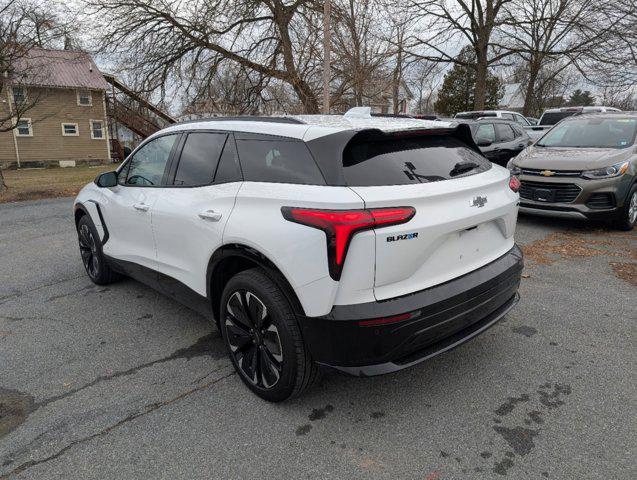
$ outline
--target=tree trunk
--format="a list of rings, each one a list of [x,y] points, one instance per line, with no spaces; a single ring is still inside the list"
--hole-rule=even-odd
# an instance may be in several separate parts
[[[476,66],[476,78],[474,96],[474,110],[482,110],[485,108],[486,96],[487,71],[487,67],[486,63],[479,60]]]
[[[298,96],[302,104],[303,104],[305,113],[310,114],[316,114],[320,113],[319,102],[317,97],[315,93],[308,84],[308,83],[302,80],[297,78],[297,80],[291,83],[295,92]]]
[[[523,109],[522,115],[526,116],[530,116],[532,112],[535,89],[537,79],[541,65],[541,61],[534,61],[532,60],[529,64],[529,76],[528,83],[526,88]]]
[[[4,180],[2,169],[0,167],[0,194],[7,190],[7,188],[6,184]]]

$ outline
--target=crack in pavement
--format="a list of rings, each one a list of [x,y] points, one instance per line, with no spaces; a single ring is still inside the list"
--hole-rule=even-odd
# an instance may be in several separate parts
[[[14,299],[37,291],[42,289],[56,285],[85,277],[87,275],[83,274],[77,276],[61,280],[59,280],[46,284],[40,285],[32,289],[21,292],[16,292],[16,293],[0,297],[0,306]]]
[[[216,379],[186,391],[171,399],[148,405],[141,411],[130,415],[112,425],[93,434],[74,441],[70,443],[56,453],[39,460],[31,460],[22,464],[6,474],[0,476],[0,480],[7,480],[13,475],[17,475],[32,467],[54,460],[60,457],[75,446],[105,435],[123,425],[131,422],[136,419],[149,414],[165,406],[170,405],[191,395],[200,391],[204,390],[229,377],[236,374],[235,370]],[[227,368],[227,366],[218,369]]]
[[[77,388],[69,390],[61,394],[50,397],[38,402],[35,407],[36,410],[57,401],[68,397],[86,389],[94,386],[104,381],[126,376],[136,373],[141,370],[155,365],[171,361],[180,358],[185,358],[189,360],[195,357],[207,355],[217,359],[225,356],[225,352],[216,357],[211,347],[212,340],[219,337],[214,332],[199,338],[193,345],[183,348],[177,350],[168,356],[139,365],[130,368],[126,370],[115,372],[110,375],[100,375],[92,381]],[[210,374],[203,377],[204,378]]]

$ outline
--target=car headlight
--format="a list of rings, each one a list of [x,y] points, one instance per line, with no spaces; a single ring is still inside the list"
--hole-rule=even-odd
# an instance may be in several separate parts
[[[610,178],[617,177],[623,175],[627,171],[629,166],[629,162],[622,162],[617,164],[599,169],[583,171],[582,173],[582,177],[590,179]]]
[[[511,160],[507,163],[507,167],[511,174],[512,175],[520,175],[522,172],[521,168],[513,164]]]

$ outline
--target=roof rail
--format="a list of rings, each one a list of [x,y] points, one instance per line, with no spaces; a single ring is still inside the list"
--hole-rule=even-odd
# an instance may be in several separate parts
[[[178,122],[178,124],[184,124],[211,121],[244,121],[257,122],[272,123],[295,124],[305,124],[305,122],[299,119],[292,117],[278,117],[256,116],[249,116],[244,116],[215,117],[209,117],[205,118],[188,120]]]

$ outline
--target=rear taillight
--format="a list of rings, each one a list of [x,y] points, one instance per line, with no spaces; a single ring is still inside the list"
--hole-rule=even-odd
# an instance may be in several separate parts
[[[511,176],[509,182],[509,186],[512,191],[517,193],[520,190],[521,184],[520,180],[515,176]]]
[[[381,227],[400,224],[407,222],[415,215],[415,209],[411,207],[398,207],[352,210],[333,210],[311,209],[291,207],[282,207],[281,211],[286,220],[322,230],[326,234],[327,244],[327,251],[330,277],[339,281],[349,244],[354,234],[360,231]]]

